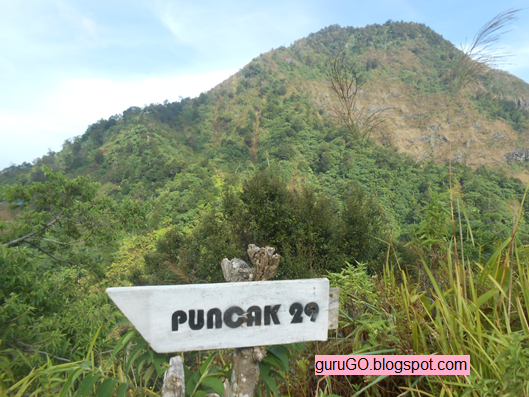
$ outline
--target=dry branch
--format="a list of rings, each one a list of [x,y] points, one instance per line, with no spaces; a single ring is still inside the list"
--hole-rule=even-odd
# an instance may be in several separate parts
[[[384,114],[390,107],[371,111],[367,103],[361,104],[360,99],[366,81],[363,79],[356,62],[349,63],[345,58],[345,54],[341,53],[330,62],[330,68],[327,74],[331,90],[334,94],[339,104],[331,106],[335,115],[349,130],[354,138],[367,138],[387,120]]]

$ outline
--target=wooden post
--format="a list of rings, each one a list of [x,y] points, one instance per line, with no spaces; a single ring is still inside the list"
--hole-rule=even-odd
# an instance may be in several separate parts
[[[162,397],[185,397],[185,381],[183,364],[181,356],[175,356],[170,359],[170,365],[169,369],[165,372],[164,377],[162,389]]]
[[[250,243],[247,252],[254,266],[252,269],[245,262],[237,258],[230,261],[226,258],[222,261],[221,265],[226,282],[256,281],[265,281],[275,277],[279,265],[280,257],[278,254],[274,254],[275,249],[270,247],[260,248]],[[234,348],[233,361],[233,367],[231,380],[228,386],[228,397],[253,397],[259,376],[259,363],[266,356],[266,352],[262,347]]]

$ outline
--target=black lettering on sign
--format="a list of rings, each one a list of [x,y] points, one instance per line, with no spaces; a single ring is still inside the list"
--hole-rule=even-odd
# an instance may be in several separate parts
[[[196,321],[195,320],[195,310],[190,310],[189,313],[189,325],[192,330],[199,330],[203,328],[204,324],[204,310],[198,310],[198,317]]]
[[[260,326],[261,324],[262,309],[258,306],[251,306],[247,311],[247,316],[248,320],[247,322],[247,326],[254,326],[252,325]]]
[[[310,321],[313,322],[315,322],[318,314],[319,312],[319,308],[318,304],[314,302],[309,302],[305,307],[305,314],[310,317]]]
[[[302,323],[303,319],[302,315],[304,311],[304,313],[309,317],[311,322],[315,322],[319,311],[319,307],[317,303],[313,302],[306,304],[304,308],[300,303],[296,302],[291,305],[289,311],[293,318],[291,323]]]
[[[185,323],[187,320],[187,314],[183,311],[179,310],[179,311],[174,312],[172,316],[172,331],[178,331],[178,325],[181,324]]]
[[[279,304],[272,307],[268,305],[266,307],[265,305],[264,314],[264,325],[270,325],[270,321],[272,318],[273,323],[276,324],[280,324],[279,320],[277,316],[277,313],[281,305]]]
[[[243,315],[245,314],[244,310],[239,307],[235,306],[231,307],[225,311],[223,318],[224,322],[228,327],[232,328],[236,328],[241,326],[244,321],[245,317]],[[233,321],[232,316],[233,318],[233,314],[235,314],[239,316],[236,321]]]
[[[188,321],[190,330],[202,330],[206,324],[207,329],[222,329],[223,323],[230,328],[238,328],[246,322],[248,327],[257,326],[262,326],[264,316],[264,326],[273,324],[280,325],[278,314],[281,304],[276,305],[266,305],[263,310],[259,305],[250,306],[245,312],[241,307],[233,306],[227,309],[224,313],[218,308],[209,309],[205,316],[205,310],[201,309],[192,309],[187,312],[182,310],[175,311],[172,315],[171,321],[172,331],[178,331],[180,326]],[[303,312],[312,319],[310,321],[315,321],[319,309],[317,304],[313,302],[306,305],[304,309],[301,303],[295,302],[290,307],[290,314],[294,316],[291,323],[301,323],[303,320]]]
[[[207,316],[207,328],[210,329],[217,328],[221,328],[222,326],[222,314],[219,308],[213,308],[208,311]]]
[[[300,303],[296,302],[291,305],[289,311],[292,316],[293,314],[293,318],[291,322],[292,323],[302,323],[303,319],[302,315],[303,313],[303,307]]]

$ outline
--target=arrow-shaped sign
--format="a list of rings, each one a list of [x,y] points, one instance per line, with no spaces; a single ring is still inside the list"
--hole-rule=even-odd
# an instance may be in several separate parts
[[[188,285],[108,288],[106,292],[156,352],[162,353],[269,345],[319,340],[323,341],[327,340],[329,320],[329,283],[326,278],[316,279]]]

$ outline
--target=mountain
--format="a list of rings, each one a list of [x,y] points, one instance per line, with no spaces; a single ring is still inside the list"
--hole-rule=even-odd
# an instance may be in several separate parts
[[[226,81],[198,98],[130,108],[119,115],[92,124],[83,135],[67,140],[59,153],[50,152],[36,161],[0,171],[0,367],[0,390],[12,395],[90,395],[158,393],[171,355],[155,353],[108,299],[106,287],[225,282],[219,263],[226,257],[249,261],[247,245],[273,246],[282,257],[276,279],[328,278],[332,286],[340,287],[340,323],[330,342],[268,347],[261,367],[262,395],[351,394],[359,390],[378,395],[395,395],[414,390],[432,395],[494,394],[529,395],[527,380],[528,345],[529,273],[527,268],[529,235],[527,192],[520,179],[528,179],[528,85],[502,71],[483,69],[472,85],[453,72],[463,54],[428,27],[413,23],[391,22],[359,28],[330,27],[294,43],[259,56]],[[347,383],[330,376],[324,386],[311,374],[313,356],[358,353],[382,353],[469,356],[472,368],[468,382],[459,377],[402,377],[396,364],[394,377],[350,377]],[[189,352],[183,355],[187,390],[194,395],[221,393],[231,370],[228,351],[213,354]],[[353,89],[350,96],[334,94],[349,83]]]
[[[461,187],[481,213],[502,213],[507,220],[510,211],[504,202],[523,189],[519,180],[528,178],[525,163],[529,158],[529,85],[502,71],[487,69],[476,83],[455,96],[451,90],[451,68],[463,54],[452,45],[423,24],[388,21],[385,25],[372,25],[362,28],[331,26],[296,42],[288,48],[282,47],[260,55],[223,83],[196,98],[176,102],[129,108],[119,115],[93,123],[83,135],[66,141],[62,151],[45,155],[32,166],[27,163],[5,169],[0,176],[0,183],[39,181],[44,177],[38,166],[47,165],[73,176],[88,174],[103,184],[105,193],[119,197],[130,196],[151,202],[160,209],[153,224],[166,218],[185,223],[218,197],[223,187],[245,174],[274,165],[291,186],[307,183],[336,197],[342,197],[356,185],[372,192],[375,185],[394,229],[398,230],[417,221],[417,210],[427,198],[428,185],[438,188],[446,186],[447,162],[451,159]],[[329,90],[329,64],[341,54],[345,63],[362,81],[357,98],[359,107],[364,107],[367,115],[383,110],[384,121],[371,133],[369,141],[359,140],[336,118],[337,97]],[[486,200],[491,191],[497,192],[493,199]]]

